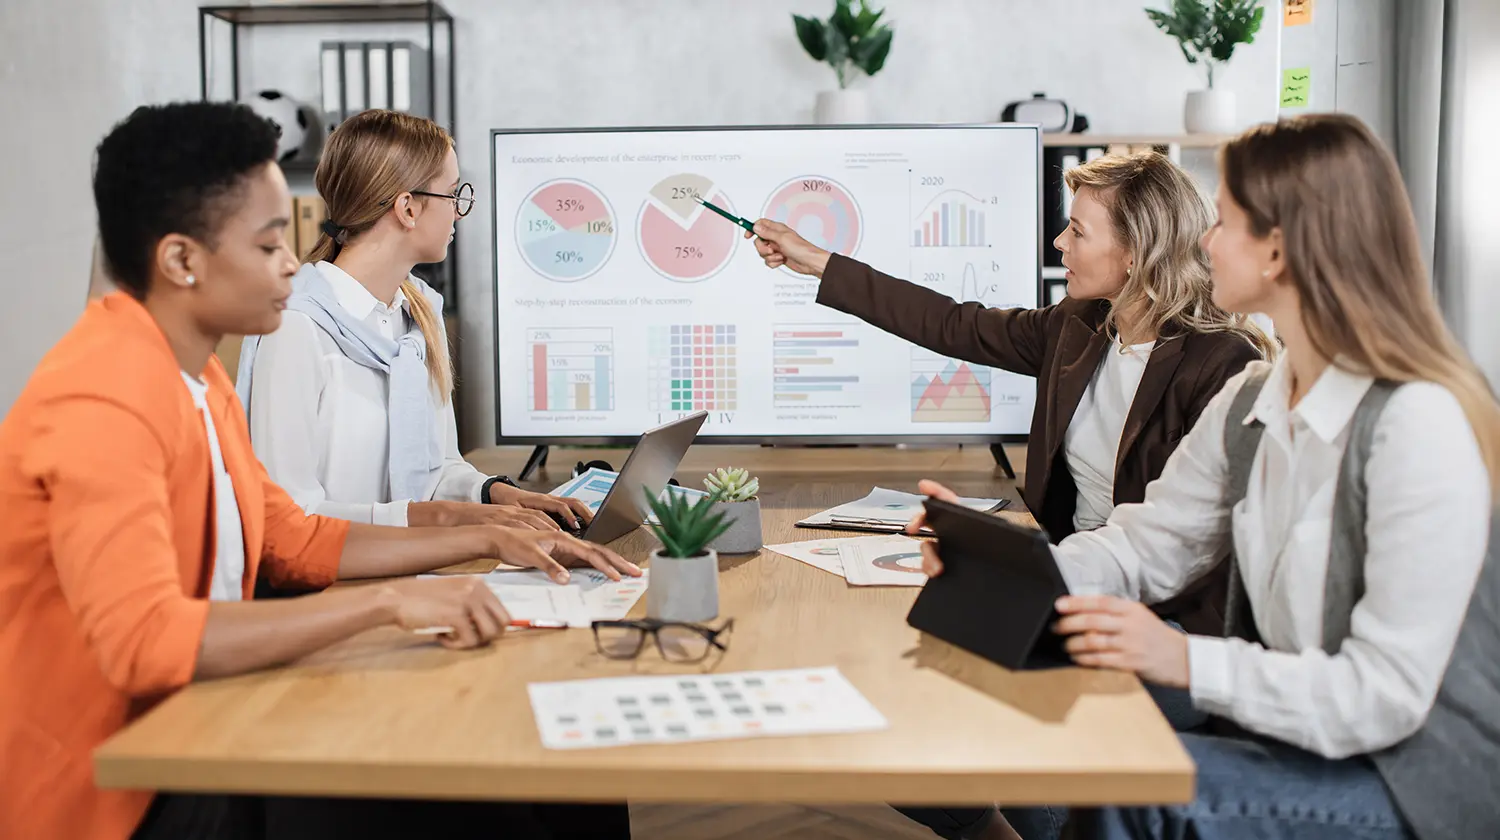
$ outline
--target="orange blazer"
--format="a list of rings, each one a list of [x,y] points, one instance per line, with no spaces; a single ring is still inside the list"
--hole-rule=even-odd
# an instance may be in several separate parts
[[[205,627],[215,542],[210,453],[205,426],[180,375],[179,365],[157,323],[140,303],[120,292],[92,302],[70,332],[46,355],[0,426],[0,756],[0,838],[129,838],[154,796],[150,791],[98,790],[90,756],[97,746],[192,678]],[[334,582],[349,523],[305,514],[269,477],[252,452],[244,411],[219,360],[211,358],[203,376],[226,467],[235,487],[245,540],[244,597],[251,597],[259,564],[276,583],[322,587]]]

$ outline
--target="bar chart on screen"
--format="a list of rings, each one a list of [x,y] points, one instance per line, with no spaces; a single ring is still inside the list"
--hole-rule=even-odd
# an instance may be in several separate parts
[[[963,191],[950,189],[937,194],[917,215],[913,223],[912,236],[912,248],[938,247],[986,247],[990,244],[986,234],[986,201]]]
[[[854,329],[845,324],[776,324],[773,330],[773,401],[775,409],[820,408],[860,408],[860,372],[865,366],[859,357],[860,341]]]
[[[613,331],[606,327],[565,327],[527,330],[527,340],[531,356],[528,372],[528,391],[530,395],[530,409],[535,412],[611,411],[615,405],[613,366]]]

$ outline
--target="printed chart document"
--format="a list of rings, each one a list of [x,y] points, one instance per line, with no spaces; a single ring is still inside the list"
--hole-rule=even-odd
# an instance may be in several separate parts
[[[480,576],[513,617],[522,620],[552,619],[566,622],[570,628],[590,628],[593,620],[616,620],[624,618],[645,592],[649,582],[649,568],[638,578],[624,577],[619,581],[613,581],[596,569],[569,569],[571,577],[569,584],[559,586],[538,569],[496,571]]]
[[[920,510],[926,496],[876,487],[865,497],[815,514],[797,523],[799,527],[899,533]],[[1010,503],[1005,499],[960,498],[958,503],[982,512],[994,513],[1003,509]]]
[[[801,561],[822,570],[842,577],[846,576],[844,565],[840,557],[840,546],[864,542],[886,543],[893,538],[884,536],[865,536],[831,538],[766,546],[767,550]]]
[[[923,586],[928,578],[921,570],[922,558],[919,541],[906,537],[887,537],[865,540],[848,540],[838,547],[840,561],[849,584],[860,586]]]
[[[637,744],[870,731],[888,728],[886,718],[834,667],[692,676],[629,677],[529,684],[528,691],[542,744],[549,749],[575,749]]]

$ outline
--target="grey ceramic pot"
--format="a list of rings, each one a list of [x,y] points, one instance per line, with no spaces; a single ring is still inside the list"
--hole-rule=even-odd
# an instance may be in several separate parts
[[[659,549],[651,554],[649,583],[647,589],[647,617],[668,621],[703,622],[717,617],[719,610],[718,587],[718,553],[710,549],[701,555],[689,558],[664,557]]]
[[[763,538],[760,502],[758,498],[739,502],[722,502],[714,505],[714,510],[725,514],[729,528],[720,536],[711,542],[709,547],[722,554],[749,554],[760,550],[763,546]]]

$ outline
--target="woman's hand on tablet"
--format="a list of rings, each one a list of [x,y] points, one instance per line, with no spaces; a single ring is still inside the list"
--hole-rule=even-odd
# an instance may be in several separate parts
[[[935,481],[922,479],[919,483],[918,491],[922,495],[948,502],[959,503],[959,497],[955,492]],[[907,534],[916,535],[926,526],[925,509],[917,513],[904,529]]]
[[[587,524],[593,519],[593,513],[582,500],[543,494],[512,487],[496,482],[490,486],[488,501],[492,504],[517,507],[546,514],[549,520],[558,519],[575,529]]]
[[[1065,596],[1057,601],[1056,608],[1063,616],[1054,626],[1054,631],[1067,637],[1066,649],[1078,665],[1129,671],[1145,680],[1169,687],[1188,688],[1190,674],[1187,635],[1167,624],[1146,606],[1136,601],[1110,596]]]
[[[498,525],[507,527],[546,531],[560,531],[560,526],[546,513],[514,505],[488,505],[466,502],[432,501],[428,502],[413,502],[408,505],[407,524],[411,527],[479,525]]]

